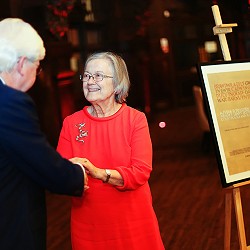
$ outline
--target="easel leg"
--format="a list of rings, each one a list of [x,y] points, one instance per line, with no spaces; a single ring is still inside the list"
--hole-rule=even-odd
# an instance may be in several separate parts
[[[242,250],[246,250],[247,248],[246,238],[245,231],[243,215],[242,206],[241,200],[240,191],[239,187],[233,189],[233,193],[235,209],[237,225],[238,229],[238,233],[240,248]]]
[[[225,231],[224,240],[224,250],[230,250],[230,246],[231,232],[231,226],[232,202],[232,196],[231,192],[226,192],[225,199],[225,226],[224,233]]]

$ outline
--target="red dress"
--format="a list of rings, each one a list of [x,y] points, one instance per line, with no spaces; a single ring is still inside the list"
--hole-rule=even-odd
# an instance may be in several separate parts
[[[164,249],[159,230],[158,223],[155,213],[152,206],[152,199],[148,181],[152,167],[152,146],[147,122],[145,114],[128,106],[124,103],[119,111],[112,116],[103,118],[92,117],[87,111],[87,107],[67,117],[64,121],[58,144],[58,150],[65,158],[79,157],[83,157],[87,158],[97,167],[117,170],[122,176],[124,181],[124,186],[119,187],[104,183],[100,180],[89,177],[89,188],[81,198],[72,198],[71,223],[71,230],[72,248],[75,250],[103,250],[107,249],[124,250],[159,250]]]

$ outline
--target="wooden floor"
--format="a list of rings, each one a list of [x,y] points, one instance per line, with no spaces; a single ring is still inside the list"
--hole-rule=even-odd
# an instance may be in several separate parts
[[[194,107],[191,106],[159,114],[152,118],[150,122],[150,127],[154,151],[154,157],[153,172],[150,179],[150,183],[153,199],[153,204],[157,215],[164,244],[166,249],[171,250],[222,250],[224,247],[224,206],[225,190],[222,188],[218,172],[215,155],[213,150],[207,153],[203,152],[201,148],[201,141],[202,135],[197,124],[196,120]],[[60,196],[47,193],[48,220],[48,250],[70,250],[70,230],[69,226],[70,214],[70,198],[64,196]],[[250,189],[244,186],[241,191],[246,230],[246,237],[250,240]],[[234,211],[232,212],[232,225],[231,250],[239,249],[237,230]],[[166,121],[166,127],[162,129],[157,125],[161,121]]]

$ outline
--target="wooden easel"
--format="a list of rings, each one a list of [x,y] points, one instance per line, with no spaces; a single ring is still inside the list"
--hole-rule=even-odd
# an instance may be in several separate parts
[[[242,206],[240,191],[240,187],[250,184],[250,180],[245,182],[242,182],[238,184],[235,184],[227,188],[225,196],[225,223],[224,246],[224,250],[230,250],[231,226],[232,202],[232,198],[233,198],[235,210],[238,233],[239,240],[240,250],[250,250],[250,246],[247,246],[245,230],[243,213]],[[230,61],[231,58],[226,38],[225,34],[232,32],[232,27],[236,27],[237,25],[236,23],[228,24],[223,24],[220,14],[219,9],[217,5],[213,5],[212,10],[216,26],[213,29],[214,34],[219,36],[220,43],[223,55],[225,61]]]
[[[213,27],[213,29],[214,35],[218,35],[222,51],[223,55],[225,61],[230,61],[231,59],[231,58],[225,34],[233,32],[232,31],[232,27],[236,27],[237,25],[237,23],[225,24],[222,23],[221,15],[220,14],[218,5],[213,5],[212,8],[212,10],[216,26]]]
[[[250,250],[250,246],[247,246],[246,236],[245,231],[244,220],[242,206],[240,191],[240,187],[250,184],[250,181],[245,181],[247,182],[242,182],[238,184],[235,184],[227,188],[225,196],[225,226],[224,231],[225,229],[224,242],[224,250],[230,250],[231,229],[231,225],[232,203],[232,198],[233,198],[235,210],[236,220],[239,240],[240,250]]]

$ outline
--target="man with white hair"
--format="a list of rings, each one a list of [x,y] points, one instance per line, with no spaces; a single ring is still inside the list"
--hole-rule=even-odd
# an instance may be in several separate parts
[[[46,216],[45,189],[55,193],[76,196],[81,196],[84,190],[87,189],[87,178],[84,172],[81,158],[74,158],[69,161],[61,157],[47,141],[45,135],[41,132],[34,103],[27,93],[24,93],[31,88],[35,81],[40,62],[45,56],[45,49],[42,39],[31,25],[18,18],[6,18],[0,22],[0,250],[46,250]]]

